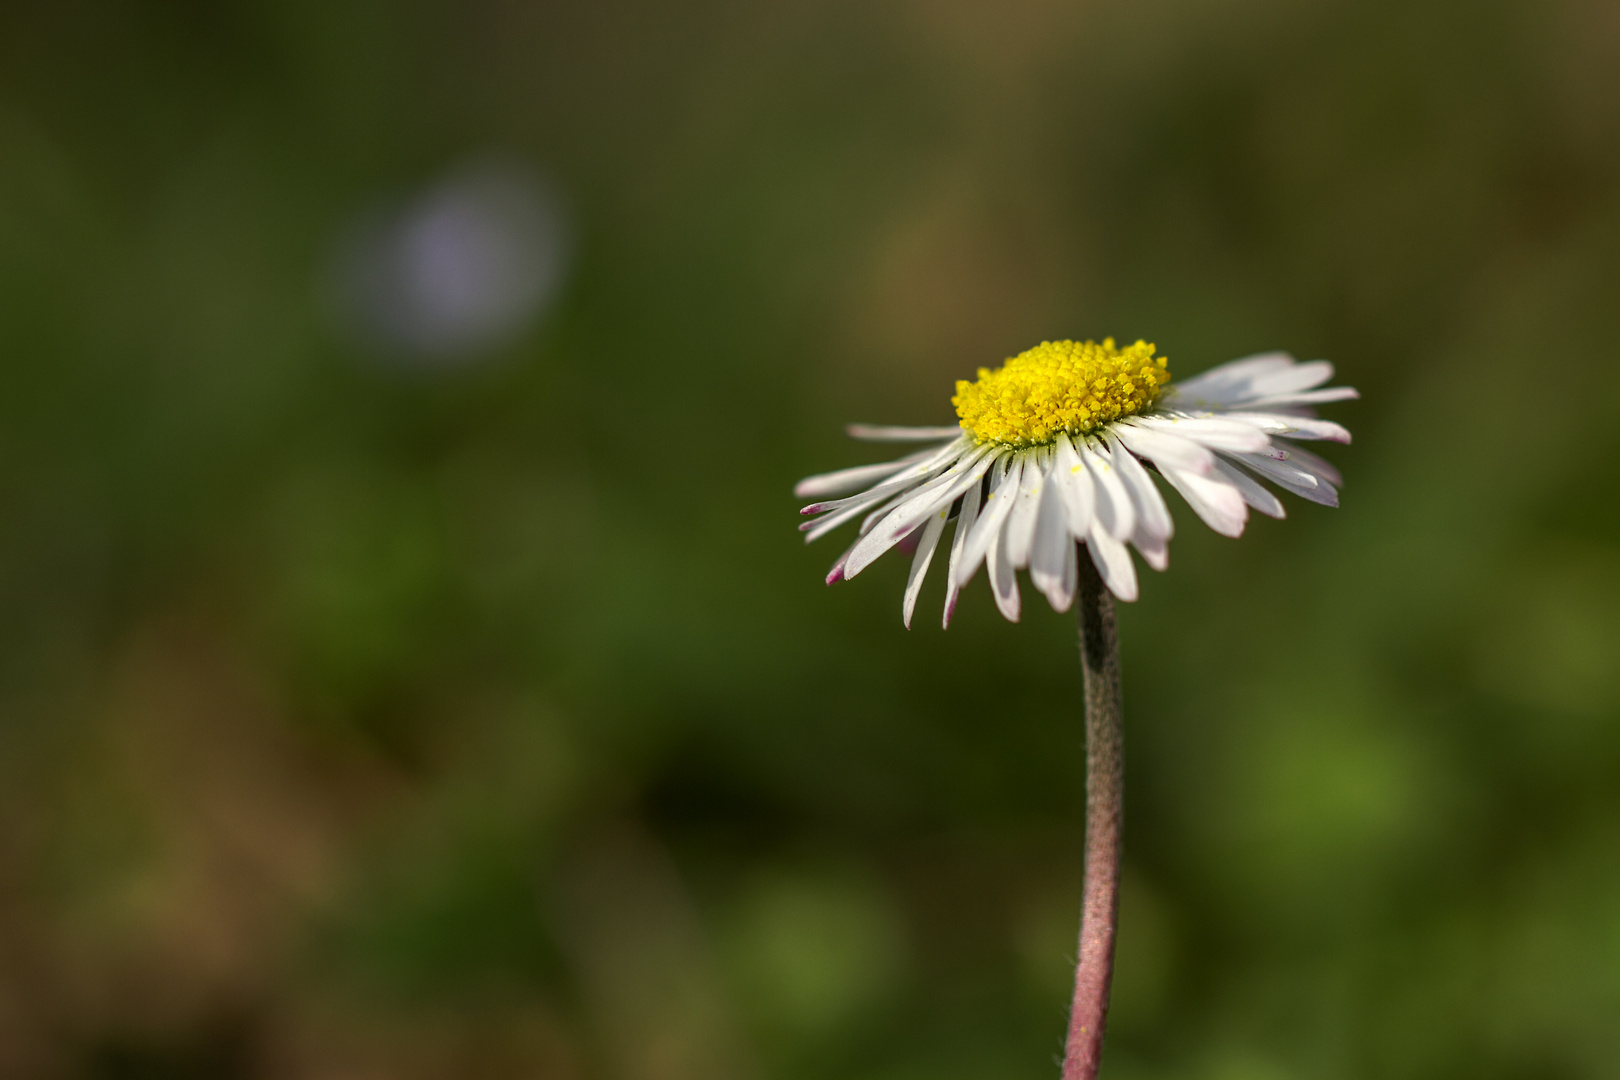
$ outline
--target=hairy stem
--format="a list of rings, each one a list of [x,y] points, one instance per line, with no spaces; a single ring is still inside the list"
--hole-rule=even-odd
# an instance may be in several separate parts
[[[1078,613],[1085,696],[1087,796],[1083,902],[1075,985],[1062,1080],[1095,1080],[1100,1064],[1113,967],[1117,917],[1123,807],[1123,759],[1120,678],[1114,602],[1085,550],[1080,551]]]

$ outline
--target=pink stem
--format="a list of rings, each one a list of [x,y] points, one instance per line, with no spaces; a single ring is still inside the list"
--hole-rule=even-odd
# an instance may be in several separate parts
[[[1123,758],[1120,680],[1114,603],[1085,550],[1081,550],[1078,607],[1084,682],[1087,748],[1087,801],[1083,901],[1077,968],[1062,1080],[1095,1080],[1100,1066],[1113,967],[1117,919],[1123,809]]]

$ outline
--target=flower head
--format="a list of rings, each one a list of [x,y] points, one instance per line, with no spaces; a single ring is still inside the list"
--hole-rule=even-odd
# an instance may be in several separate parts
[[[998,442],[1019,447],[1051,443],[1057,433],[1084,434],[1122,417],[1135,415],[1152,406],[1170,378],[1165,357],[1154,358],[1155,346],[1141,341],[1123,350],[1116,349],[1112,338],[1099,345],[1093,342],[1045,342],[1006,361],[999,370],[979,369],[977,382],[958,381],[953,399],[962,427],[981,442]]]
[[[1077,579],[1079,541],[1116,597],[1134,601],[1139,591],[1128,544],[1154,569],[1166,568],[1173,523],[1152,473],[1167,481],[1213,530],[1235,538],[1243,531],[1249,507],[1281,519],[1284,505],[1258,479],[1313,501],[1336,507],[1341,476],[1327,461],[1293,444],[1303,440],[1351,441],[1343,426],[1315,417],[1314,405],[1358,397],[1350,387],[1316,389],[1333,377],[1332,364],[1273,353],[1233,361],[1171,387],[1167,360],[1145,341],[1120,349],[1111,340],[1046,342],[956,385],[957,427],[911,428],[853,425],[848,432],[858,440],[935,443],[898,460],[806,478],[794,490],[801,497],[823,499],[803,508],[807,542],[859,518],[858,538],[828,573],[828,583],[854,576],[901,541],[916,541],[902,615],[908,626],[924,578],[951,520],[956,523],[950,546],[944,623],[948,624],[961,589],[985,563],[998,607],[1012,621],[1021,613],[1016,571],[1027,569],[1033,583],[1060,612],[1072,605]]]

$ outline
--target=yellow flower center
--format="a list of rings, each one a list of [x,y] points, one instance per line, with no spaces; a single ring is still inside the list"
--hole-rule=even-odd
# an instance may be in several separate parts
[[[1166,357],[1155,357],[1155,346],[1143,341],[1119,350],[1111,337],[1101,342],[1047,341],[1008,360],[996,371],[980,367],[977,381],[958,380],[952,400],[963,428],[981,441],[1026,446],[1050,442],[1060,431],[1078,435],[1149,408],[1170,380]]]

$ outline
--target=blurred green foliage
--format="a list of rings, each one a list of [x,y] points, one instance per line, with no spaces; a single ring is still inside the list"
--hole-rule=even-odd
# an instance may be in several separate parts
[[[1082,751],[1073,626],[1040,606],[1006,626],[977,582],[945,635],[933,582],[910,634],[899,626],[900,562],[830,590],[819,583],[838,546],[799,547],[789,486],[800,475],[864,460],[842,422],[948,423],[951,380],[1047,337],[1147,337],[1182,375],[1264,347],[1333,358],[1366,400],[1333,411],[1354,430],[1343,510],[1303,505],[1226,542],[1179,508],[1173,563],[1124,614],[1129,809],[1117,1009],[1105,1072],[1114,1078],[1620,1077],[1620,490],[1604,464],[1620,451],[1615,295],[1620,279],[1620,21],[1610,0],[1194,0],[590,3],[511,0],[61,0],[0,11],[0,1075],[55,1077],[990,1078],[1055,1075],[1078,905]],[[460,370],[405,371],[365,354],[335,327],[321,281],[353,216],[491,151],[549,170],[573,210],[578,258],[558,302],[531,334]]]

